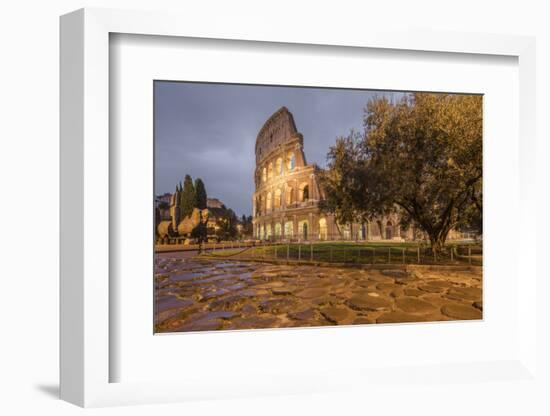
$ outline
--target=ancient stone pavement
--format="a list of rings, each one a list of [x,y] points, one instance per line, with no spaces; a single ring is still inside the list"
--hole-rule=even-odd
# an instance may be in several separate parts
[[[430,269],[411,266],[407,269],[370,270],[366,269],[286,265],[191,258],[175,258],[156,256],[155,291],[155,320],[156,332],[169,332],[344,325],[482,319],[482,276],[480,268],[458,270]]]

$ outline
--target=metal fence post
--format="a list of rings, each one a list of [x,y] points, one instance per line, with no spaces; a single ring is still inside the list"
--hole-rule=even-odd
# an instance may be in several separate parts
[[[450,250],[451,262],[453,262],[453,247],[451,246]]]
[[[331,263],[333,259],[333,248],[331,247],[329,248],[330,252],[330,256],[329,258]]]
[[[346,263],[346,248],[343,249],[344,253],[344,261],[342,262]]]
[[[388,250],[388,264],[391,264],[391,247],[389,247]]]
[[[289,244],[287,244],[287,262],[289,259]]]
[[[472,263],[471,258],[471,247],[468,247],[468,256],[469,264],[471,264]]]
[[[277,250],[278,252],[278,248],[279,247],[275,246],[275,253],[274,251],[275,255],[275,258],[278,259]]]
[[[298,259],[300,262],[301,258],[301,246],[302,245],[298,244]]]
[[[376,263],[375,262],[375,247],[373,247],[372,256],[372,264]]]
[[[405,264],[405,248],[402,248],[402,263]]]
[[[313,261],[313,243],[310,243],[310,261]]]
[[[417,261],[420,265],[420,246],[417,246]]]

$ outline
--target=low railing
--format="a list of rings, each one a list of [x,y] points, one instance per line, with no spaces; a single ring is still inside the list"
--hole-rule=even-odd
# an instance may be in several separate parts
[[[351,243],[277,243],[257,242],[252,246],[247,247],[238,243],[228,243],[219,244],[206,249],[207,253],[218,256],[257,259],[293,261],[303,262],[353,264],[414,264],[435,265],[482,265],[482,246],[471,244],[448,244],[441,252],[434,252],[428,245],[404,243],[400,245],[394,245],[390,242],[376,244],[368,243],[363,244]]]

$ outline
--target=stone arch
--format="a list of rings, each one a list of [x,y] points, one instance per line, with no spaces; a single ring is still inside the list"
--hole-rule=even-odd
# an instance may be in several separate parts
[[[281,224],[280,222],[276,222],[274,226],[274,234],[275,238],[280,239],[282,235],[282,229]]]
[[[275,190],[274,197],[274,209],[280,209],[282,206],[282,190],[279,188]]]
[[[275,170],[276,168],[276,174],[277,176],[281,176],[283,173],[283,162],[282,158],[279,157],[276,161]]]
[[[295,202],[294,199],[294,190],[291,186],[287,186],[285,193],[286,193],[286,204],[289,205],[293,204]]]
[[[322,240],[327,240],[328,238],[328,230],[326,218],[323,217],[319,219],[319,239]]]
[[[284,234],[286,238],[292,238],[293,236],[293,222],[291,221],[286,221],[284,224]]]
[[[350,240],[352,236],[351,235],[351,227],[349,223],[347,223],[340,226],[340,227],[342,231],[342,235],[344,240]]]
[[[266,202],[266,211],[270,211],[272,208],[272,193],[270,192],[267,193]]]
[[[362,223],[360,229],[360,239],[363,240],[367,240],[369,237],[369,221]]]
[[[256,199],[255,206],[255,214],[257,215],[261,215],[262,213],[262,196],[260,195],[258,195]]]
[[[308,220],[303,220],[301,221],[300,221],[298,226],[299,230],[299,234],[302,239],[306,240],[308,239],[309,231],[309,224]]]

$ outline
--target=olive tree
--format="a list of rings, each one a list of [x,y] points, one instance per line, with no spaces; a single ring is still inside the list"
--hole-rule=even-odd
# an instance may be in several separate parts
[[[473,95],[411,93],[394,104],[384,97],[378,97],[368,101],[364,114],[364,133],[351,132],[347,137],[339,137],[327,155],[328,169],[320,176],[326,195],[324,209],[335,214],[338,221],[343,222],[366,220],[392,212],[399,212],[403,228],[413,224],[427,234],[434,252],[441,251],[451,229],[476,226],[481,233],[482,209],[482,96]]]

